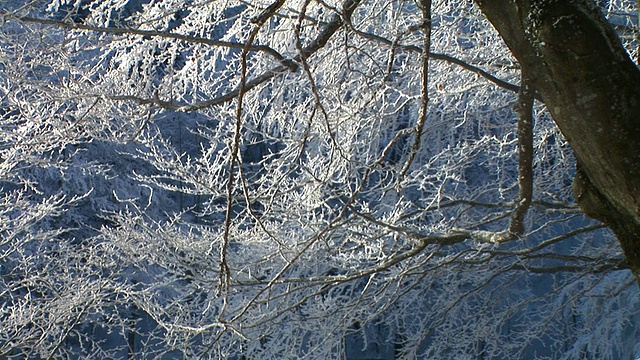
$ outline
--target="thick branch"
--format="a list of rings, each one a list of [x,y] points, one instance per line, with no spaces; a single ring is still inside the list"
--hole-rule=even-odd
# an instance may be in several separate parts
[[[590,200],[588,213],[595,214],[615,231],[632,270],[640,282],[640,149],[638,120],[640,116],[640,70],[627,54],[615,31],[591,0],[553,1],[516,0],[512,1],[492,0],[476,0],[476,2],[503,38],[543,99],[554,120],[571,146],[580,164],[578,189],[589,191],[583,198]]]
[[[518,236],[522,235],[525,229],[524,220],[532,200],[533,190],[533,112],[534,92],[526,75],[523,73],[521,77],[521,83],[518,100],[518,126],[517,130],[518,142],[518,166],[519,200],[511,217],[510,222],[509,233],[514,236]]]

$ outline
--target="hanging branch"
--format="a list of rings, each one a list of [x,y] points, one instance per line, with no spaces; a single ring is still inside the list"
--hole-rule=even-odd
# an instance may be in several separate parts
[[[409,157],[400,173],[397,183],[399,187],[403,178],[409,169],[420,148],[421,137],[427,115],[429,99],[428,87],[429,81],[429,67],[431,40],[431,32],[432,28],[431,19],[431,0],[421,0],[420,5],[422,12],[423,21],[422,26],[424,33],[422,55],[421,86],[421,103],[418,120],[415,129],[415,139]]]
[[[535,99],[535,92],[532,87],[530,81],[530,79],[522,72],[520,89],[518,95],[518,102],[516,106],[518,115],[517,135],[518,139],[518,174],[519,196],[515,208],[511,214],[509,226],[507,230],[499,232],[479,230],[472,231],[461,229],[453,229],[452,233],[461,235],[465,234],[476,241],[487,243],[501,243],[510,241],[522,236],[525,230],[524,221],[529,208],[532,202],[533,188],[533,103]]]
[[[532,201],[533,188],[533,112],[534,92],[530,84],[530,80],[524,72],[522,72],[520,90],[518,96],[518,107],[517,105],[518,119],[517,135],[518,139],[518,172],[519,194],[519,200],[514,211],[511,216],[509,230],[511,236],[521,236],[525,230],[524,219]]]

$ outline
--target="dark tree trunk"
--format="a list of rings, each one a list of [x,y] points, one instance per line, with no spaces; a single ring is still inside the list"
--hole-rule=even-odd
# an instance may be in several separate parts
[[[577,201],[587,215],[604,222],[616,233],[631,269],[640,282],[640,71],[624,50],[617,35],[591,0],[475,0],[478,5],[500,34],[519,62],[524,72],[531,76],[532,85],[546,105],[556,123],[572,147],[578,161],[577,174],[574,189]]]

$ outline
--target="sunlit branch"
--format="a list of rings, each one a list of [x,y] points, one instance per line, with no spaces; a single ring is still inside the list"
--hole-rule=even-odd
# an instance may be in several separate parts
[[[518,126],[517,130],[518,142],[518,174],[519,198],[511,215],[509,226],[507,230],[502,232],[482,231],[472,231],[471,234],[474,239],[489,242],[499,243],[513,240],[519,237],[523,234],[525,229],[524,224],[525,217],[532,202],[533,190],[533,113],[534,91],[530,85],[526,74],[522,74],[521,83],[518,99]]]
[[[516,254],[519,255],[523,255],[540,250],[544,248],[573,237],[588,232],[606,228],[606,225],[598,224],[599,225],[594,225],[576,229],[571,231],[555,237],[544,241],[537,245],[533,247],[517,251]]]
[[[412,239],[423,246],[430,245],[442,245],[440,246],[452,245],[466,241],[466,240],[474,237],[475,231],[455,230],[449,233],[443,234],[422,234],[413,230],[384,222],[368,214],[363,213],[351,206],[349,210],[366,221],[382,227]]]
[[[438,211],[442,209],[460,206],[464,206],[491,209],[506,209],[511,208],[516,204],[513,202],[498,202],[492,203],[461,199],[452,199],[450,200],[406,213],[401,216],[400,219],[405,219],[425,214],[434,211]],[[563,213],[580,213],[579,208],[574,204],[549,202],[537,200],[533,200],[531,205],[544,209],[549,212],[549,211]]]
[[[277,0],[271,4],[266,8],[257,16],[252,19],[251,18],[251,22],[257,25],[258,28],[265,24],[267,20],[275,14],[280,7],[284,4],[285,0]]]

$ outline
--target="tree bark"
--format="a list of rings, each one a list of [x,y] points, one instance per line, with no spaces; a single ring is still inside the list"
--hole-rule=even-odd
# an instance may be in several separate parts
[[[631,269],[640,284],[640,71],[624,49],[615,31],[591,0],[476,0],[477,4],[500,34],[521,65],[523,71],[531,76],[532,85],[546,105],[554,120],[573,149],[579,163],[574,188],[577,201],[586,214],[607,224],[616,234]]]

